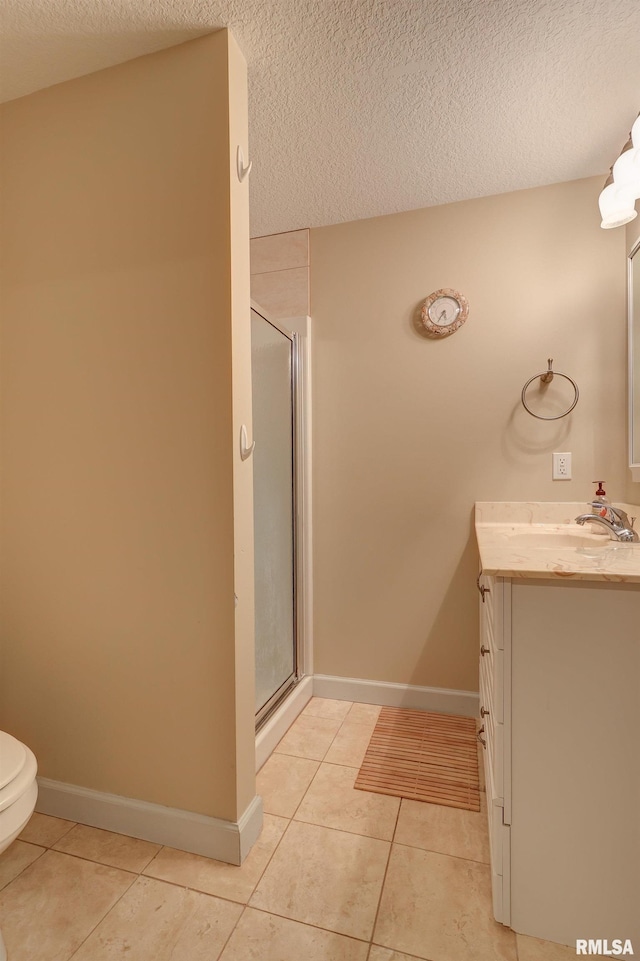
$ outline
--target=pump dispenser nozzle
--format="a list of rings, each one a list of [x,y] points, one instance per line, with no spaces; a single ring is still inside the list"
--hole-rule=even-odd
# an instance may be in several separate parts
[[[606,492],[603,486],[604,481],[594,481],[593,483],[598,485],[594,498],[590,505],[593,514],[599,515],[607,518],[610,502],[606,495]]]

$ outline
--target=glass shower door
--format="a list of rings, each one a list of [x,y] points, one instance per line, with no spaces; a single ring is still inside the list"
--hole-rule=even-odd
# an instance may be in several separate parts
[[[256,718],[258,725],[279,701],[296,680],[295,554],[294,415],[294,339],[251,310],[252,349],[253,437],[256,443],[253,455],[254,489]]]

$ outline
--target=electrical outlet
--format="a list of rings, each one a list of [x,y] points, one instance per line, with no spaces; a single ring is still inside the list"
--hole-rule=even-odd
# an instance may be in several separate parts
[[[571,480],[572,457],[571,452],[553,452],[553,465],[552,480]]]

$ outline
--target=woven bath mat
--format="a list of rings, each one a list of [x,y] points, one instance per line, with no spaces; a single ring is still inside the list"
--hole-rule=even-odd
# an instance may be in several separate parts
[[[383,706],[355,784],[356,789],[429,802],[474,811],[480,811],[480,803],[476,724],[473,718],[386,707]]]

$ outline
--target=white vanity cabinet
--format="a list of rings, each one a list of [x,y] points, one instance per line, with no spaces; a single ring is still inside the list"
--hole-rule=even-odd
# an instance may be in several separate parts
[[[510,695],[509,685],[504,683],[509,674],[509,664],[505,665],[505,631],[504,616],[505,579],[480,574],[478,581],[480,596],[480,640],[479,693],[481,720],[480,740],[483,745],[484,769],[488,814],[491,860],[493,908],[495,919],[508,925],[510,921],[510,809],[510,724],[505,725],[505,714],[509,718],[509,704],[504,702]],[[507,644],[507,658],[511,650]]]
[[[481,574],[478,581],[481,597],[480,705],[483,712],[484,765],[489,819],[494,914],[497,920],[524,934],[572,945],[580,938],[633,940],[636,953],[640,954],[640,585],[599,581],[499,577]]]

